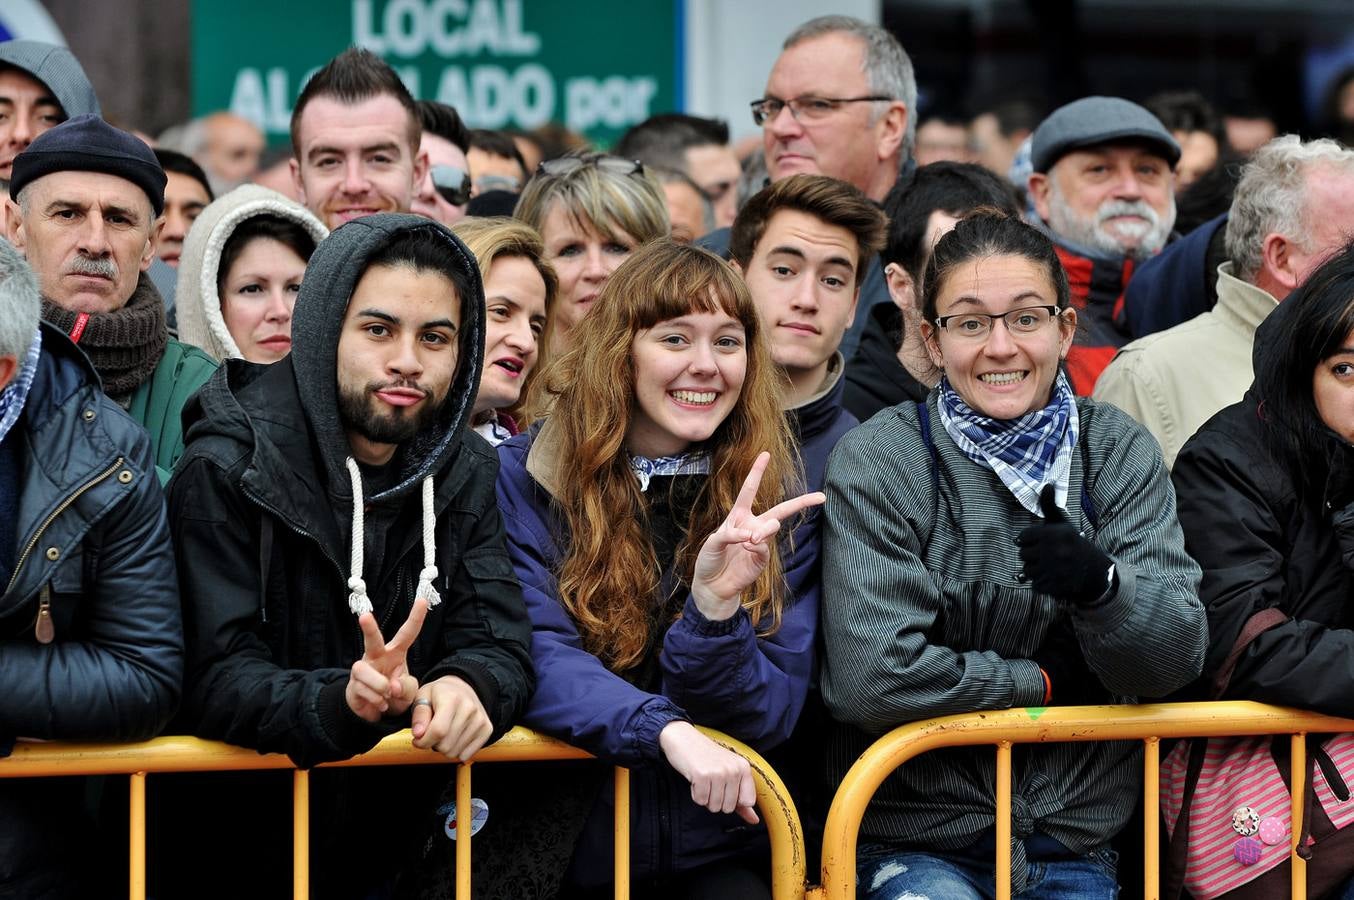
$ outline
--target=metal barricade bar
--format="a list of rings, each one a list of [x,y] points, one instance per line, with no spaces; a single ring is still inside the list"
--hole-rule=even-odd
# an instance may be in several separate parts
[[[293,769],[293,896],[299,900],[309,897],[309,772],[295,769],[288,757],[186,736],[170,736],[132,744],[18,742],[8,758],[0,759],[0,778],[15,777],[126,775],[130,777],[129,849],[129,895],[132,900],[144,900],[146,890],[145,847],[145,788],[147,775],[161,773]],[[804,839],[797,812],[786,785],[757,752],[713,729],[700,728],[708,737],[749,760],[756,786],[758,807],[767,826],[772,848],[772,895],[775,900],[803,900],[806,873]],[[589,753],[518,726],[477,753],[472,763],[456,763],[457,829],[457,899],[469,900],[471,884],[471,766],[484,763],[592,759]],[[387,736],[370,752],[323,767],[353,767],[445,764],[446,758],[412,746],[408,731]],[[630,770],[615,767],[615,897],[629,900]]]
[[[1010,898],[1010,751],[1013,743],[1144,740],[1145,880],[1145,897],[1156,900],[1159,891],[1156,855],[1159,838],[1159,740],[1169,738],[1291,734],[1293,802],[1292,898],[1304,900],[1306,893],[1306,865],[1296,852],[1302,812],[1306,733],[1354,732],[1354,721],[1247,701],[1221,702],[999,710],[951,716],[907,724],[884,735],[862,754],[843,779],[833,799],[825,827],[820,886],[809,891],[807,897],[822,900],[853,900],[856,888],[856,850],[862,816],[878,788],[897,767],[923,752],[950,747],[995,744],[997,748],[996,809],[997,848],[996,873],[997,898]]]

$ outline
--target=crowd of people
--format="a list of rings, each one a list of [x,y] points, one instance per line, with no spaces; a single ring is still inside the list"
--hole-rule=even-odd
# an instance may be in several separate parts
[[[81,65],[66,48],[20,39],[0,50],[0,585],[0,755],[26,740],[128,741],[188,733],[315,765],[352,758],[406,728],[415,747],[465,761],[519,723],[589,751],[597,764],[533,764],[477,775],[476,897],[610,897],[613,764],[631,767],[632,893],[657,898],[769,897],[767,852],[748,761],[694,727],[719,729],[764,753],[789,784],[812,840],[837,782],[872,739],[903,723],[978,710],[1229,697],[1354,716],[1354,317],[1354,151],[1332,138],[1277,135],[1235,147],[1201,96],[1084,97],[1046,112],[1013,100],[969,118],[919,114],[916,78],[900,41],[877,25],[825,15],[792,31],[750,110],[763,139],[739,158],[725,122],[666,112],[635,126],[607,153],[570,136],[470,130],[451,106],[414,99],[389,64],[360,48],[341,51],[301,89],[285,155],[270,154],[254,124],[222,111],[150,138],[107,122]],[[1014,758],[1010,876],[1021,898],[1115,898],[1119,863],[1151,852],[1124,840],[1144,777],[1135,743],[1024,747]],[[450,897],[456,801],[443,766],[317,770],[311,802],[314,897]],[[990,750],[931,752],[889,776],[864,816],[857,867],[862,898],[994,896],[995,772]],[[161,775],[151,780],[151,896],[283,896],[292,853],[285,772]],[[1189,782],[1165,827],[1179,843],[1227,817],[1217,856],[1173,854],[1165,875],[1200,900],[1238,896],[1287,861],[1293,833],[1321,844],[1344,823],[1354,754],[1317,744],[1319,828],[1236,793],[1183,743],[1162,767],[1170,784]],[[0,896],[57,898],[107,895],[126,800],[101,779],[0,779]],[[1354,864],[1332,851],[1320,891],[1354,898]]]

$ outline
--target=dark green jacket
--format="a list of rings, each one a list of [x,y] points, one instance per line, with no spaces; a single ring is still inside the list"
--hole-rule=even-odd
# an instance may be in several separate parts
[[[127,411],[150,435],[153,458],[161,485],[166,484],[175,464],[184,451],[184,437],[181,415],[186,403],[208,380],[218,367],[216,361],[199,348],[170,339],[161,360],[149,379],[133,392]]]

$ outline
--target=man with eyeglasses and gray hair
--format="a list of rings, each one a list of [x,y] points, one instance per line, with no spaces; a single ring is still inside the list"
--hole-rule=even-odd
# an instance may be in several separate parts
[[[884,28],[847,16],[827,15],[803,23],[788,36],[768,78],[763,96],[751,103],[753,120],[763,128],[763,150],[771,183],[795,174],[821,174],[850,183],[880,204],[897,183],[910,175],[915,134],[916,82],[911,61],[897,39]],[[872,259],[861,283],[861,295],[855,318],[840,347],[849,359],[875,303],[891,302],[877,260]]]

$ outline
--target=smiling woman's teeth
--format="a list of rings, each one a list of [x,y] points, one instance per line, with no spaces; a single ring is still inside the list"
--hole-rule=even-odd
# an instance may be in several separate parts
[[[1024,372],[1009,372],[1007,373],[989,373],[979,376],[980,380],[986,383],[993,384],[1009,384],[1018,382],[1024,379],[1028,373]]]
[[[715,392],[706,392],[684,391],[679,390],[670,392],[672,397],[680,402],[691,404],[696,404],[705,405],[712,404],[717,396]]]

